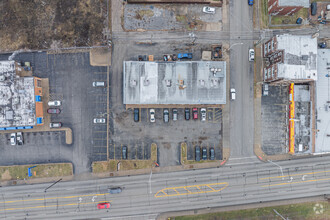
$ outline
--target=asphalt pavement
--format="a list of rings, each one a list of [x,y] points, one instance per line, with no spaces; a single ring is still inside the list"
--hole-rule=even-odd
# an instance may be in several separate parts
[[[1,187],[0,207],[0,219],[6,219],[57,219],[72,219],[101,218],[110,219],[120,217],[119,219],[127,219],[135,217],[135,219],[154,219],[158,214],[171,211],[190,210],[204,208],[219,207],[276,201],[295,198],[302,198],[330,193],[330,165],[328,157],[318,157],[289,161],[278,162],[277,165],[270,163],[255,163],[226,166],[218,168],[185,171],[166,173],[151,173],[147,175],[128,176],[94,180],[65,182],[59,182],[45,191],[51,184],[24,185],[12,187]],[[97,210],[97,204],[101,202],[111,202],[110,210]],[[118,194],[110,194],[106,191],[108,187],[122,187],[123,191]]]
[[[252,20],[253,14],[253,7],[250,7],[246,4],[242,4],[243,3],[239,0],[230,1],[230,49],[230,88],[228,88],[228,93],[231,87],[236,89],[236,100],[227,100],[230,104],[230,145],[231,155],[229,161],[234,158],[243,158],[249,160],[255,159],[253,156],[253,134],[254,130],[253,103],[253,90],[254,70],[253,66],[254,62],[249,62],[248,57],[248,50],[254,47],[253,43],[253,24]]]

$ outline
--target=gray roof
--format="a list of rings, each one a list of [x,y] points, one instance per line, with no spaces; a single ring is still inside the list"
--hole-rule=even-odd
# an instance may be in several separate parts
[[[330,152],[330,93],[330,77],[325,76],[328,74],[330,75],[330,49],[318,49],[318,79],[316,82],[316,114],[317,118],[316,127],[317,132],[316,133],[316,141],[315,152],[318,153],[326,152]]]
[[[130,61],[124,61],[124,73],[123,82],[124,104],[226,104],[226,62],[220,61],[188,61],[166,62],[152,62]]]
[[[281,6],[301,6],[306,8],[310,7],[308,6],[310,5],[309,0],[279,0],[278,5]]]
[[[34,77],[20,77],[16,75],[16,67],[14,61],[0,61],[0,127],[13,127],[28,126],[32,126],[36,124],[35,102],[34,93]]]

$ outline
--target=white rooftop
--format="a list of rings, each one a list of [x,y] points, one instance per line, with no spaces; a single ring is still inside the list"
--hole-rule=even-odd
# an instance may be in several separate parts
[[[0,127],[13,127],[28,126],[32,126],[36,124],[35,102],[34,93],[34,81],[33,77],[20,77],[16,75],[15,61],[0,61]]]
[[[166,62],[152,62],[130,61],[124,61],[124,75],[123,80],[124,104],[226,104],[226,62],[220,61],[188,61]]]
[[[309,1],[310,0],[279,0],[278,3],[279,6],[301,6],[307,8],[308,8],[310,4]]]
[[[318,49],[318,79],[316,82],[316,128],[317,132],[316,133],[316,137],[315,152],[318,153],[330,152],[330,76],[329,78],[330,72],[330,49]]]
[[[278,77],[286,79],[310,79],[317,80],[317,71],[316,67],[317,61],[317,38],[313,38],[308,35],[301,36],[286,34],[282,35],[277,35],[277,50],[284,50],[284,62],[278,65]]]

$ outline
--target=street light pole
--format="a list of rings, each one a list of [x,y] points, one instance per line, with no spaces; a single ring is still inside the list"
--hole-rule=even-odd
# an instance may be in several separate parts
[[[242,43],[236,43],[230,46],[227,51],[229,51],[233,46],[238,45],[242,45],[244,43],[240,42]]]
[[[275,163],[270,160],[266,160],[269,162],[279,167],[282,175],[282,180],[284,180],[284,176],[283,171],[281,166]]]

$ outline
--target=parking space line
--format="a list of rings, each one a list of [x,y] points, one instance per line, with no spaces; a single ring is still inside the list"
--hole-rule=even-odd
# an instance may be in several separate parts
[[[213,118],[212,122],[215,123],[215,108],[213,108]]]
[[[107,155],[107,153],[92,153],[95,155]]]
[[[107,146],[101,145],[103,146],[99,145],[93,145],[93,147],[98,148],[102,148]]]
[[[105,140],[107,139],[101,138],[93,138],[93,140]]]
[[[106,133],[106,131],[98,131],[92,130],[92,133]]]
[[[95,74],[107,74],[107,72],[92,72]]]

